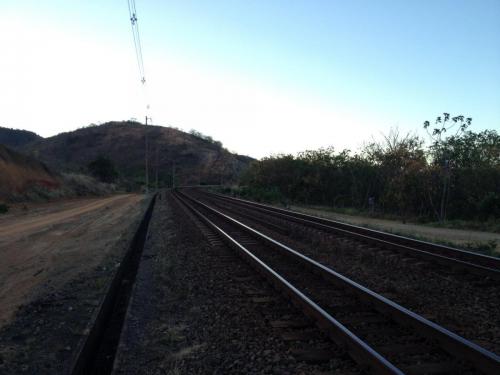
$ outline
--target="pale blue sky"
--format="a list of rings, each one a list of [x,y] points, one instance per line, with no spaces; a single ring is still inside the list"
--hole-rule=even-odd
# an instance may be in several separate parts
[[[248,1],[158,1],[136,0],[152,116],[155,123],[173,125],[187,130],[195,128],[220,140],[232,150],[260,157],[275,152],[291,152],[323,146],[356,149],[362,142],[398,126],[403,131],[420,131],[423,120],[431,120],[444,111],[473,117],[473,130],[500,128],[500,0],[341,1],[284,0]],[[46,136],[95,122],[144,116],[144,109],[133,48],[126,0],[106,1],[0,1],[3,17],[0,38],[6,58],[0,59],[0,125],[27,128]]]

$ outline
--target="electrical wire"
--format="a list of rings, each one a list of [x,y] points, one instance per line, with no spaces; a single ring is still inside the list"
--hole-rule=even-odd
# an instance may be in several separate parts
[[[145,71],[142,52],[142,48],[140,38],[139,27],[138,23],[137,12],[135,4],[135,0],[127,0],[130,19],[131,23],[134,45],[138,67],[139,68],[140,80],[143,86],[146,84]]]

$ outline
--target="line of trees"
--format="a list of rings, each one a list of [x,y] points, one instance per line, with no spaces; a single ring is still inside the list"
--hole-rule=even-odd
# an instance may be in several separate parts
[[[335,207],[350,207],[367,210],[373,207],[380,212],[399,215],[405,218],[420,218],[425,220],[474,219],[500,218],[500,135],[494,130],[475,132],[468,130],[472,119],[461,116],[451,117],[446,113],[435,120],[436,127],[430,132],[430,124],[427,120],[423,127],[429,131],[431,143],[428,147],[422,138],[411,134],[403,135],[394,129],[380,142],[371,142],[356,154],[346,150],[336,152],[333,147],[301,152],[297,155],[276,155],[254,162],[242,177],[241,183],[247,190],[255,194],[289,202],[324,205]],[[451,132],[455,134],[444,137]]]

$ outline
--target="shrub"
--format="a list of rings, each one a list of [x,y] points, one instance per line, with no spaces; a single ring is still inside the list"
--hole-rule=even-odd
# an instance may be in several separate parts
[[[118,173],[112,161],[110,159],[100,156],[96,159],[88,164],[88,168],[92,175],[100,180],[100,181],[108,183],[114,182],[118,176]]]
[[[482,217],[500,217],[500,195],[493,192],[488,192],[480,201],[478,205],[479,209],[479,212]]]

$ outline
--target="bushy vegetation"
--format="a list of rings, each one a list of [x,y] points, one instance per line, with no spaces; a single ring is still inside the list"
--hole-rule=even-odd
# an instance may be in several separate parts
[[[223,144],[219,141],[214,140],[211,136],[206,135],[194,129],[191,129],[188,133],[200,139],[204,140],[221,148],[223,147]]]
[[[73,173],[63,173],[61,177],[62,177],[64,189],[60,192],[62,196],[93,196],[91,195],[100,196],[115,193],[117,190],[117,185],[106,183],[98,181],[94,178],[83,174]]]
[[[0,127],[0,144],[2,144],[13,147],[21,146],[41,138],[40,136],[33,132],[25,130],[16,129]]]
[[[393,130],[380,142],[372,142],[356,153],[346,150],[338,152],[331,147],[301,152],[297,155],[274,155],[253,163],[241,179],[241,194],[263,200],[322,205],[339,208],[353,208],[367,212],[379,213],[420,220],[444,222],[449,219],[476,220],[496,220],[500,218],[500,136],[495,130],[486,130],[478,133],[467,130],[471,120],[460,116],[451,118],[447,113],[436,120],[437,127],[430,134],[431,145],[426,146],[422,138],[410,134],[402,136],[398,131]],[[453,135],[445,137],[447,131],[454,131]],[[428,129],[430,125],[426,120],[424,127]]]
[[[100,156],[88,164],[88,168],[91,174],[102,182],[111,183],[115,181],[118,177],[118,173],[114,164],[110,159],[102,156]]]

